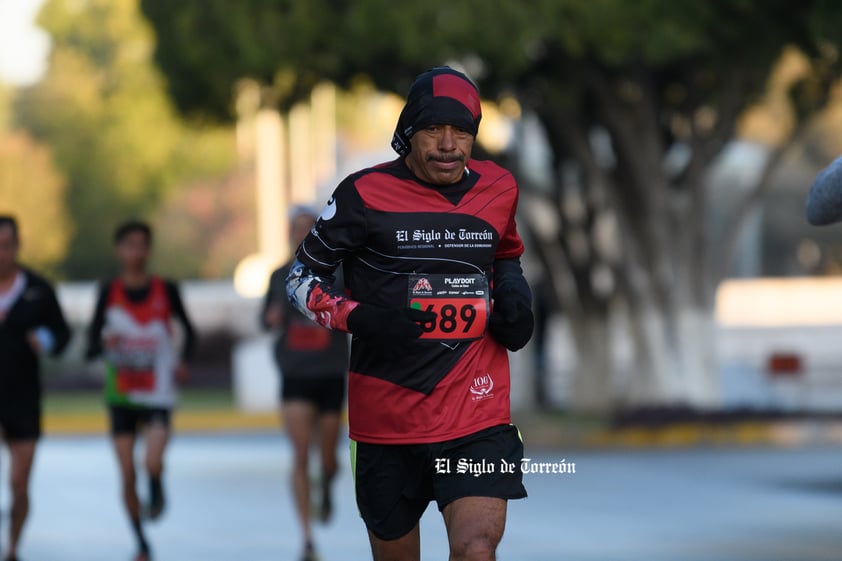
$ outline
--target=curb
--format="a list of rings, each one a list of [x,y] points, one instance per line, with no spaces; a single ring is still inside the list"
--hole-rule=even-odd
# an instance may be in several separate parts
[[[194,411],[188,410],[174,411],[172,419],[174,431],[180,433],[237,432],[251,432],[278,431],[281,427],[281,420],[277,412],[267,413],[245,413],[229,409]],[[99,412],[69,413],[46,413],[43,418],[43,430],[46,435],[77,435],[108,434],[108,417],[104,410]]]
[[[770,446],[775,447],[792,447],[842,445],[842,420],[813,420],[737,421],[729,423],[678,422],[659,426],[631,426],[610,428],[603,425],[580,426],[561,419],[529,416],[514,420],[524,436],[524,443],[530,448],[665,448]],[[279,412],[247,413],[231,409],[203,409],[199,410],[178,410],[173,415],[174,432],[190,434],[235,432],[275,432],[283,429]],[[46,413],[43,419],[44,434],[58,436],[108,434],[108,419],[105,410],[96,412]]]
[[[604,424],[577,427],[557,418],[526,417],[516,422],[524,435],[524,441],[527,447],[556,449],[571,448],[643,448],[740,447],[761,446],[778,447],[835,446],[842,445],[842,420],[815,419],[789,420],[747,420],[724,423],[686,422],[676,422],[655,426],[635,425],[619,427],[609,427]]]

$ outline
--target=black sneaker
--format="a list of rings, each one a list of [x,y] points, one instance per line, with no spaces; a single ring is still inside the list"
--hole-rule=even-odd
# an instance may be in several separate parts
[[[320,507],[320,521],[323,523],[327,523],[331,520],[333,513],[333,508],[331,492],[329,486],[326,486],[323,490],[322,499]]]
[[[335,477],[327,477],[323,475],[321,482],[321,502],[319,512],[319,518],[322,523],[327,523],[331,520],[333,513],[332,488],[332,482]]]
[[[157,520],[165,510],[166,502],[162,484],[160,478],[150,478],[150,484],[149,503],[146,507],[145,512],[146,518],[150,520]]]
[[[301,560],[304,561],[320,561],[315,551],[314,546],[312,542],[308,541],[305,545],[304,551]]]

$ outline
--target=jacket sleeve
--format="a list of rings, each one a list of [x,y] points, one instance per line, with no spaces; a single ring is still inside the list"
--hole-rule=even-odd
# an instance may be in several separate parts
[[[173,282],[166,282],[167,291],[173,317],[178,320],[182,326],[184,334],[184,339],[181,351],[181,359],[186,362],[192,358],[196,345],[196,334],[194,326],[187,313],[178,285]]]
[[[509,176],[513,184],[513,198],[506,227],[502,234],[496,251],[495,258],[499,260],[518,258],[524,253],[524,246],[517,230],[516,218],[519,196],[519,191],[513,177]]]
[[[494,262],[493,269],[493,294],[495,298],[508,292],[514,292],[524,297],[531,306],[532,299],[532,293],[523,273],[519,258],[514,258],[510,259],[499,259]]]
[[[87,344],[85,354],[86,360],[91,360],[101,355],[103,351],[102,338],[102,331],[104,327],[107,301],[110,282],[106,282],[100,286],[96,303],[91,323],[87,331]]]
[[[70,330],[65,319],[54,290],[48,286],[48,303],[47,316],[45,320],[45,325],[50,331],[54,339],[54,343],[51,352],[52,356],[57,356],[62,353],[70,341],[71,335]]]
[[[344,260],[365,245],[367,235],[365,206],[354,184],[354,175],[340,183],[325,207],[311,232],[297,250],[296,257],[286,281],[287,294],[291,304],[303,314],[324,327],[348,332],[347,317],[359,304],[337,286],[335,272]]]
[[[826,168],[818,174],[807,197],[806,210],[807,219],[810,224],[818,226],[832,224],[842,220],[842,157],[839,157]]]
[[[518,206],[519,192],[515,183],[514,199],[510,211],[507,225],[497,249],[493,266],[493,292],[496,297],[508,292],[516,292],[522,296],[531,304],[532,296],[530,288],[523,274],[520,262],[520,257],[524,251],[524,245],[518,232],[515,218]],[[514,183],[514,177],[510,179]]]
[[[272,330],[271,326],[266,323],[266,313],[272,305],[280,304],[282,312],[285,314],[288,300],[286,289],[286,278],[290,269],[288,265],[275,270],[271,275],[268,287],[261,308],[258,320],[259,324],[263,330],[268,331]]]

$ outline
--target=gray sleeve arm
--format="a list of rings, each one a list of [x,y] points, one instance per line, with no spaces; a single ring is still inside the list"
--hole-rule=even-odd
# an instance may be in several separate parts
[[[833,224],[842,220],[842,157],[839,157],[820,173],[813,184],[808,195],[806,205],[806,215],[809,223],[816,226]]]

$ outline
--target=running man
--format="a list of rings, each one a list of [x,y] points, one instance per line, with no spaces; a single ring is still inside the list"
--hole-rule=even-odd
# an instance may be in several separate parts
[[[339,331],[331,331],[307,318],[289,304],[285,284],[292,262],[281,267],[272,274],[263,309],[263,325],[279,332],[275,347],[275,356],[282,378],[282,410],[285,426],[294,448],[294,466],[291,482],[297,513],[304,538],[302,561],[315,561],[316,557],[310,522],[309,452],[315,426],[318,425],[321,466],[319,518],[326,523],[332,515],[331,485],[337,470],[336,450],[341,420],[340,413],[344,402],[349,349],[347,335]],[[318,212],[304,206],[295,206],[290,213],[290,242],[295,250],[312,228]]]
[[[149,478],[149,501],[143,513],[152,521],[160,516],[166,504],[162,481],[163,461],[170,434],[170,415],[177,402],[177,384],[186,382],[189,375],[187,363],[194,341],[194,332],[176,285],[148,272],[147,266],[152,244],[152,229],[144,222],[130,221],[118,227],[114,238],[116,255],[120,268],[119,277],[102,284],[88,335],[88,360],[103,355],[106,369],[105,396],[109,408],[111,432],[122,479],[123,499],[138,545],[137,561],[149,561],[150,548],[142,527],[140,504],[136,488],[136,472],[134,462],[134,448],[140,428],[145,430],[146,468]],[[172,323],[177,319],[183,329],[183,347],[180,355],[176,352]]]
[[[301,312],[326,326],[353,334],[349,378],[349,419],[357,503],[369,535],[375,561],[416,561],[420,559],[419,521],[430,501],[436,500],[447,530],[451,560],[492,561],[504,530],[508,500],[527,496],[519,470],[501,470],[500,465],[519,466],[524,450],[517,430],[510,422],[508,350],[518,350],[526,344],[534,330],[530,291],[518,262],[524,248],[514,223],[519,188],[509,172],[490,162],[469,159],[481,116],[480,96],[470,78],[448,67],[437,67],[415,78],[391,143],[400,158],[350,175],[338,187],[298,252],[286,286],[292,302]],[[495,467],[491,474],[460,473],[459,461]],[[337,290],[332,279],[340,264],[350,293]]]
[[[23,527],[29,511],[29,482],[37,442],[41,433],[41,385],[39,371],[39,357],[46,354],[57,355],[65,348],[70,338],[70,333],[52,288],[46,280],[20,264],[18,260],[20,242],[17,222],[13,217],[3,214],[0,218],[0,438],[8,446],[11,463],[11,476],[12,498],[9,548],[5,557],[6,561],[17,561],[17,553]]]

